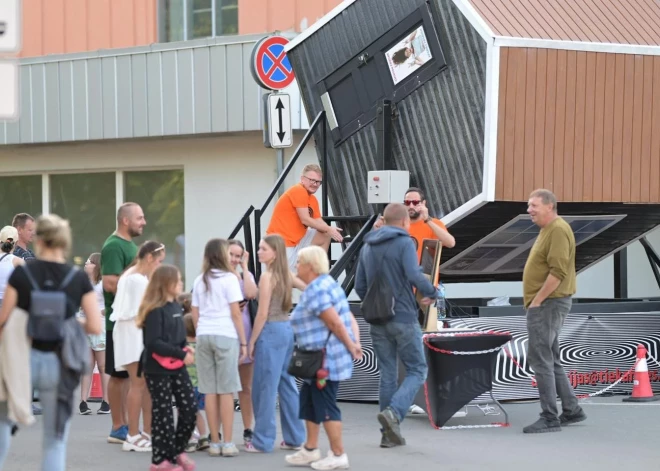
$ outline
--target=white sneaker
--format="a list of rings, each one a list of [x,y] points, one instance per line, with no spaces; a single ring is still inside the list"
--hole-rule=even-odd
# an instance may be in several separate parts
[[[150,441],[141,434],[138,434],[134,436],[127,435],[126,439],[123,443],[122,448],[123,451],[146,452],[152,452],[152,445]]]
[[[324,470],[345,469],[349,469],[349,462],[346,453],[345,453],[340,456],[335,456],[331,450],[330,450],[327,457],[321,460],[311,463],[311,467],[316,470]]]
[[[417,405],[413,404],[409,409],[408,413],[414,415],[426,415],[426,412],[422,408]]]
[[[285,456],[286,463],[296,466],[307,466],[314,462],[319,461],[322,456],[320,450],[316,449],[312,451],[309,451],[303,447],[302,449],[295,453]]]
[[[236,446],[232,443],[224,443],[222,446],[222,456],[225,457],[233,457],[238,455],[239,451]]]

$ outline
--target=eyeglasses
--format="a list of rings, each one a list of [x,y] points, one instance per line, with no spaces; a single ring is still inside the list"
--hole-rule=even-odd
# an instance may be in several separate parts
[[[404,203],[402,203],[406,206],[411,206],[409,205],[415,206],[419,205],[421,202],[421,200],[404,200]]]
[[[322,180],[317,180],[310,178],[306,176],[303,177],[307,179],[313,184],[316,185],[320,185],[322,184]]]

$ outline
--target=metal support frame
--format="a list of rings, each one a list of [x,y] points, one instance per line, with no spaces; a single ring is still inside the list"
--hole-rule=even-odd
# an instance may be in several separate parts
[[[645,237],[643,237],[639,240],[645,251],[655,278],[658,285],[660,288],[660,257]]]
[[[376,133],[377,135],[377,155],[380,161],[380,169],[386,171],[395,169],[395,165],[392,153],[392,122],[393,118],[392,109],[392,101],[384,98],[377,111]],[[385,208],[385,204],[375,205],[377,213],[382,214]]]
[[[627,248],[624,248],[614,254],[614,297],[620,299],[628,297],[628,281],[627,258]]]

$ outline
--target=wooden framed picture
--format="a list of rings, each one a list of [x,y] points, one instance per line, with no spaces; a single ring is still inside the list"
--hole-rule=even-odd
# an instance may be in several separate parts
[[[428,239],[424,239],[421,258],[421,266],[424,274],[434,286],[438,286],[440,270],[440,265],[442,246],[440,240]],[[439,329],[437,320],[438,314],[437,309],[435,305],[425,306],[420,303],[423,296],[417,291],[416,296],[420,310],[419,313],[419,321],[423,331],[428,332],[435,332]]]

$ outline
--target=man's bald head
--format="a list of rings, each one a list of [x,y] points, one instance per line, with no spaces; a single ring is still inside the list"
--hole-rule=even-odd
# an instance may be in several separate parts
[[[119,232],[132,238],[142,235],[143,229],[146,224],[146,222],[142,208],[137,203],[127,202],[120,206],[117,212],[117,226]]]
[[[396,226],[406,228],[410,225],[410,217],[407,208],[403,204],[397,203],[390,203],[385,209],[383,215],[385,225],[392,226]]]

